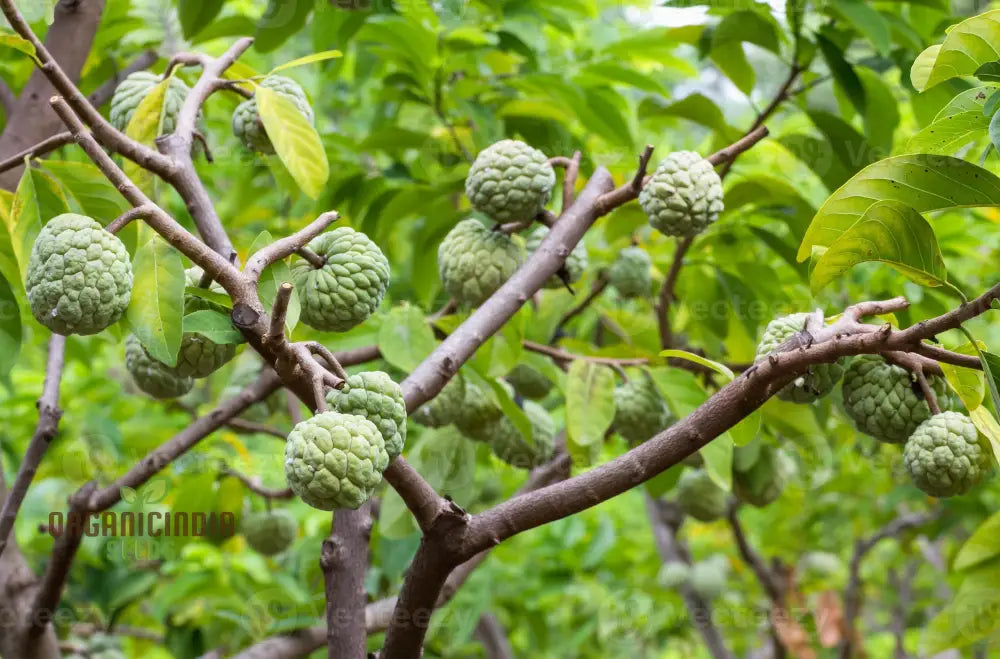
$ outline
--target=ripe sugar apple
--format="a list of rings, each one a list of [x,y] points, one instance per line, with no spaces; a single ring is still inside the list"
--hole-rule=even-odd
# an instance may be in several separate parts
[[[389,462],[384,440],[377,427],[369,420],[359,416],[328,411],[314,416],[297,424],[288,435],[285,454],[285,475],[290,488],[307,504],[321,510],[332,510],[338,508],[357,509],[369,498],[382,480],[382,475]]]
[[[931,417],[920,424],[906,442],[903,455],[904,466],[917,487],[931,496],[944,497],[964,494],[977,484],[989,467],[989,456],[972,421],[966,416],[954,411],[946,411]]]
[[[843,359],[838,362],[811,366],[808,372],[787,385],[777,394],[780,399],[797,403],[810,403],[830,393],[843,374]],[[785,342],[804,329],[806,321],[812,314],[804,313],[797,313],[771,320],[766,327],[757,351],[757,362],[775,350]]]
[[[704,469],[688,469],[683,472],[678,482],[676,490],[676,499],[678,504],[686,514],[700,521],[711,522],[725,515],[727,506],[727,493],[713,481]]]
[[[624,384],[615,388],[614,397],[616,409],[613,426],[618,433],[633,445],[644,442],[668,427],[673,420],[669,409],[651,378],[643,372],[641,376],[634,377]]]
[[[126,350],[125,355],[126,367],[138,387],[150,396],[160,399],[167,399],[182,396],[191,390],[193,386],[193,381],[191,377],[179,375],[176,370],[150,356],[135,335],[129,334],[126,339]]]
[[[246,514],[241,521],[241,531],[250,547],[261,554],[269,556],[277,554],[288,548],[293,542],[297,535],[297,522],[291,514],[283,510],[270,511]]]
[[[919,424],[931,417],[931,411],[919,387],[907,370],[889,362],[879,355],[862,355],[854,358],[845,373],[842,387],[844,408],[859,430],[881,441],[892,443],[904,443]],[[961,402],[952,392],[945,379],[937,376],[929,376],[928,381],[942,410],[959,410]]]
[[[148,71],[139,71],[129,75],[116,88],[110,103],[110,123],[121,132],[125,132],[137,108],[153,89],[163,81],[160,76]],[[188,86],[178,76],[171,76],[167,88],[161,118],[161,135],[173,133],[178,116],[189,92]]]
[[[498,223],[531,221],[548,202],[555,183],[555,173],[546,156],[540,151],[521,141],[506,139],[493,144],[478,154],[466,178],[465,191],[473,207],[489,216]]]
[[[56,333],[89,335],[98,333],[118,321],[129,306],[133,282],[131,262],[124,243],[92,219],[82,215],[67,213],[52,218],[41,230],[32,247],[27,268],[26,292],[33,315],[41,323]]]
[[[634,246],[623,249],[609,271],[609,284],[616,289],[623,298],[630,298],[645,297],[649,295],[652,284],[651,269],[651,260],[648,254],[642,248]]]
[[[443,427],[454,421],[465,400],[465,382],[461,375],[455,375],[444,387],[435,398],[423,405],[414,412],[411,418],[422,425],[430,427]]]
[[[509,236],[489,229],[475,219],[467,219],[458,223],[447,235],[439,246],[438,255],[439,274],[445,291],[459,302],[471,306],[478,306],[500,288],[521,265],[523,258],[522,250]]]
[[[308,247],[326,261],[323,267],[318,269],[304,259],[297,260],[292,267],[292,276],[299,295],[302,322],[318,330],[344,332],[362,323],[376,310],[383,300],[390,278],[389,263],[379,247],[364,234],[347,227],[340,227],[322,234],[310,242]]]
[[[721,595],[725,591],[727,583],[727,575],[725,569],[721,568],[719,564],[714,561],[702,561],[692,566],[690,576],[690,585],[701,598],[711,600]]]
[[[694,237],[716,220],[723,209],[723,196],[721,180],[711,164],[695,152],[682,151],[669,154],[659,165],[648,182],[640,192],[639,201],[652,227],[667,235],[681,237]]]
[[[757,459],[746,469],[738,470],[734,459],[732,478],[733,477],[733,492],[740,500],[756,507],[764,507],[775,501],[781,494],[787,482],[789,475],[789,469],[785,456],[776,448],[764,445],[760,447]]]
[[[566,283],[571,284],[577,282],[582,276],[588,265],[588,257],[586,247],[581,240],[574,248],[566,258],[564,265],[567,281],[563,281],[557,274],[550,277],[545,283],[544,288],[556,289],[563,288]],[[529,257],[535,252],[549,232],[548,227],[540,226],[527,235],[526,242],[526,249]]]
[[[509,418],[504,415],[490,430],[490,445],[495,455],[511,466],[524,469],[531,469],[547,462],[552,457],[555,447],[554,441],[555,426],[549,413],[540,405],[531,401],[526,401],[523,408],[526,415],[531,422],[532,436],[530,441],[526,440]]]
[[[389,375],[381,371],[373,371],[351,375],[341,390],[331,389],[327,395],[327,400],[333,410],[346,414],[358,415],[374,423],[379,430],[385,442],[385,448],[391,461],[400,454],[403,448],[406,436],[406,406],[399,385],[391,379]]]
[[[268,155],[275,154],[274,147],[266,132],[258,111],[256,99],[250,99],[240,104],[235,110],[232,119],[233,134],[250,150]],[[260,86],[276,92],[290,101],[311,125],[314,120],[314,114],[303,89],[295,80],[282,76],[270,76],[259,82]]]
[[[527,399],[540,399],[545,398],[553,386],[552,382],[540,372],[525,364],[518,364],[506,377],[507,382],[512,386],[517,394]]]
[[[672,561],[663,564],[658,573],[657,578],[658,583],[663,587],[669,589],[677,589],[684,585],[689,583],[691,576],[691,567],[685,563],[678,561]]]

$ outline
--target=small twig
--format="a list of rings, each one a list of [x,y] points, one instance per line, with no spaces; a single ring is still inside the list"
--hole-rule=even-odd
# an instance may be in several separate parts
[[[279,489],[269,488],[262,485],[259,477],[250,477],[239,472],[231,468],[227,465],[223,465],[220,471],[223,474],[236,478],[241,482],[250,490],[256,494],[267,499],[289,499],[293,497],[293,491],[289,488]]]
[[[916,379],[920,387],[924,397],[933,415],[937,415],[941,413],[941,409],[937,397],[935,393],[929,384],[928,379],[921,368],[913,372]]]
[[[428,316],[428,321],[432,322],[446,316],[451,314],[457,310],[458,306],[457,300],[454,298],[450,298],[440,309]]]
[[[606,270],[602,270],[593,284],[590,292],[584,300],[564,314],[555,328],[550,343],[557,339],[562,329],[568,322],[588,308],[591,304],[606,288],[609,282],[608,274]]]
[[[570,166],[572,162],[571,158],[564,156],[554,156],[549,159],[549,164],[553,167],[558,167],[566,169]]]
[[[142,205],[133,208],[125,212],[107,225],[106,229],[109,233],[116,234],[131,222],[137,219],[149,217],[155,211],[151,206]]]
[[[492,227],[493,232],[499,232],[508,235],[520,232],[532,226],[533,220],[528,220],[526,221],[519,221],[501,224],[499,222]]]
[[[229,420],[226,425],[233,429],[241,432],[267,434],[278,438],[282,440],[286,439],[287,433],[276,427],[237,417]]]
[[[285,338],[284,334],[288,308],[294,286],[291,282],[283,282],[278,289],[273,306],[268,335],[264,339],[269,342],[275,341],[279,341]]]
[[[715,153],[712,154],[706,158],[710,163],[717,166],[723,163],[732,162],[741,154],[748,150],[770,134],[766,126],[760,125],[755,128],[739,140]]]
[[[538,222],[550,228],[552,228],[558,218],[553,212],[547,209],[541,209],[534,219]]]
[[[56,149],[71,143],[74,141],[73,133],[67,131],[52,136],[7,158],[0,162],[0,173],[24,165],[25,158],[29,157],[32,159],[38,158]]]
[[[146,51],[140,55],[123,69],[117,72],[109,79],[103,83],[94,91],[88,96],[88,100],[95,108],[99,108],[112,98],[115,90],[124,79],[133,73],[146,69],[150,66],[155,63],[158,58],[158,54],[153,51]]]
[[[332,352],[324,345],[316,341],[309,341],[304,344],[313,354],[318,355],[326,361],[328,370],[344,381],[348,380],[348,375],[343,367]]]
[[[206,137],[201,131],[195,130],[193,133],[193,137],[202,145],[205,158],[208,163],[214,163],[214,158],[210,147]]]
[[[677,245],[673,261],[659,293],[656,305],[656,310],[661,344],[661,348],[668,349],[673,346],[673,337],[669,315],[670,307],[676,298],[675,290],[680,271],[686,254],[693,242],[693,238],[688,237],[680,240]]]
[[[198,66],[202,67],[206,66],[211,62],[211,58],[203,54],[190,52],[180,52],[173,55],[168,62],[162,77],[165,80],[170,76],[175,68],[182,67],[194,67]]]
[[[566,209],[571,206],[575,196],[575,190],[580,168],[580,163],[582,156],[581,151],[576,151],[571,158],[569,163],[566,167],[563,183],[562,198],[562,209]]]
[[[295,250],[295,254],[296,254],[310,263],[314,268],[319,269],[326,265],[326,259],[306,247],[300,247]]]
[[[224,79],[217,79],[215,83],[216,90],[229,91],[235,93],[246,99],[252,99],[254,96],[254,92],[242,85],[239,81]]]
[[[322,214],[315,220],[300,230],[263,248],[250,257],[244,270],[245,275],[253,282],[258,281],[261,274],[268,266],[291,255],[305,246],[340,217],[336,211],[330,211]]]
[[[579,360],[611,366],[637,366],[650,364],[650,359],[641,357],[631,358],[618,358],[582,355],[571,353],[556,347],[525,340],[522,346],[527,350],[548,356],[558,361],[567,362]]]
[[[982,363],[978,356],[972,355],[967,355],[948,350],[931,344],[921,342],[913,348],[915,352],[938,362],[945,363],[966,368],[978,370],[982,370]]]
[[[647,144],[639,158],[639,164],[630,186],[637,195],[641,190],[644,184],[648,168],[648,165],[654,150],[654,146]]]

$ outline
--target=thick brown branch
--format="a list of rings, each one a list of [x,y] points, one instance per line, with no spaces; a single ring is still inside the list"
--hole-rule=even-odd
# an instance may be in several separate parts
[[[364,580],[369,560],[369,541],[372,522],[370,500],[356,510],[339,509],[333,513],[333,530],[331,536],[323,542],[320,563],[325,582],[328,655],[330,659],[366,659],[367,632],[365,616],[366,594]]]
[[[724,148],[717,152],[712,154],[705,159],[716,166],[723,163],[731,163],[740,155],[751,148],[770,134],[766,126],[760,125],[750,131],[743,137],[735,143]]]

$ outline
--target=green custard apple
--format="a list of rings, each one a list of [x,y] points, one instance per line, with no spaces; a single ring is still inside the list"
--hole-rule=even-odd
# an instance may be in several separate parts
[[[631,444],[638,444],[644,442],[668,427],[673,420],[670,410],[653,381],[646,373],[642,374],[615,388],[614,397],[616,409],[613,424],[614,429]]]
[[[126,337],[126,350],[125,355],[126,367],[138,387],[144,392],[157,399],[168,399],[182,396],[190,391],[194,385],[191,377],[179,375],[174,368],[170,367],[149,355],[136,336],[131,334]]]
[[[727,584],[727,575],[725,570],[720,568],[715,561],[703,561],[693,565],[691,569],[690,582],[691,587],[702,599],[713,600],[725,592]]]
[[[283,510],[248,513],[241,519],[241,531],[250,547],[259,553],[267,556],[271,556],[279,553],[291,546],[297,535],[297,522],[291,514]]]
[[[442,427],[453,423],[465,401],[465,382],[461,375],[456,374],[432,400],[425,403],[412,414],[411,418],[419,424],[429,427]]]
[[[506,139],[493,144],[478,154],[466,178],[465,191],[473,207],[501,223],[530,221],[541,211],[548,202],[555,184],[555,173],[546,156],[540,151],[521,141]]]
[[[688,151],[670,153],[659,165],[640,193],[639,202],[653,228],[668,236],[692,237],[700,233],[716,220],[723,209],[723,194],[721,180],[711,164],[697,153]]]
[[[527,399],[544,399],[552,389],[553,383],[544,375],[532,367],[525,364],[517,364],[506,377],[507,382],[512,386],[517,394]]]
[[[764,445],[759,448],[758,456],[747,468],[737,469],[737,464],[734,458],[732,475],[733,481],[733,491],[738,499],[756,507],[765,507],[779,498],[789,478],[790,470],[786,456],[774,447]]]
[[[122,241],[104,229],[97,221],[82,215],[67,213],[52,218],[41,230],[32,247],[27,268],[26,291],[30,307],[35,318],[55,333],[89,335],[100,332],[118,321],[125,312],[131,299],[133,276],[130,258]]]
[[[616,260],[612,265],[608,274],[608,282],[618,293],[622,298],[638,298],[650,296],[652,284],[651,268],[652,262],[646,251],[639,247],[634,246],[622,249]]]
[[[808,372],[787,385],[777,394],[780,399],[797,403],[810,403],[830,393],[844,373],[843,360],[828,364],[811,365]],[[807,313],[796,313],[772,320],[766,327],[757,351],[756,361],[760,361],[805,328],[806,320],[812,315]]]
[[[672,561],[663,564],[658,573],[657,578],[658,583],[663,587],[669,589],[677,589],[689,583],[691,576],[691,570],[690,566],[683,562],[677,561]]]
[[[275,153],[274,145],[268,135],[259,114],[256,97],[240,104],[234,112],[232,119],[233,134],[251,151],[271,155]],[[272,75],[265,78],[259,83],[260,86],[275,92],[291,102],[298,111],[311,125],[314,121],[314,114],[304,91],[296,81],[283,76]]]
[[[964,494],[978,484],[990,466],[989,450],[980,438],[976,427],[969,417],[954,411],[946,411],[932,416],[917,427],[905,444],[903,455],[904,466],[916,486],[927,494],[936,497],[947,497]]]
[[[523,409],[531,424],[532,434],[530,441],[525,438],[509,418],[504,415],[490,430],[490,446],[497,457],[513,467],[524,469],[532,469],[545,463],[552,458],[555,448],[555,425],[547,410],[540,405],[531,401],[525,401]]]
[[[118,131],[125,132],[136,111],[144,99],[163,81],[161,76],[148,71],[139,71],[130,74],[117,86],[111,99],[109,121]],[[167,85],[161,117],[161,135],[173,133],[180,112],[190,90],[183,80],[176,76],[172,76]]]
[[[487,393],[478,385],[466,379],[465,384],[465,397],[462,405],[457,408],[453,421],[454,425],[467,437],[476,441],[491,442],[494,426],[501,422],[503,415],[502,409],[493,396],[493,392]]]
[[[584,244],[581,240],[570,252],[564,263],[564,268],[568,279],[565,283],[557,274],[550,277],[545,283],[544,288],[557,289],[562,288],[567,284],[572,284],[580,280],[588,265],[588,255]],[[548,228],[544,226],[539,226],[526,236],[526,249],[528,258],[536,251],[549,232]]]
[[[406,406],[400,387],[386,372],[374,371],[351,375],[342,389],[330,389],[327,395],[327,400],[333,410],[343,413],[357,415],[367,419],[376,425],[383,437],[390,461],[400,454],[404,446],[406,435]]]
[[[725,516],[727,508],[727,493],[713,481],[706,471],[702,469],[686,469],[681,476],[676,487],[676,500],[681,509],[688,515],[702,522],[710,522]]]
[[[475,219],[467,219],[458,223],[447,235],[439,246],[438,255],[439,273],[444,290],[458,302],[470,306],[478,306],[496,292],[519,268],[523,260],[523,250],[510,237],[500,232],[491,230]]]

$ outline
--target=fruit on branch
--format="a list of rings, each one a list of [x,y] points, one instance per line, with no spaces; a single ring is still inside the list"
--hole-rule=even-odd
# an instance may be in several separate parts
[[[545,398],[553,386],[552,381],[535,369],[525,364],[517,364],[506,377],[507,382],[512,386],[517,394],[527,399],[540,399]]]
[[[462,433],[474,441],[490,442],[492,438],[492,429],[503,417],[503,411],[499,404],[492,396],[493,392],[487,393],[478,385],[466,380],[465,385],[465,396],[463,402],[456,410],[453,422]],[[503,384],[507,386],[510,392],[509,385]]]
[[[681,509],[688,515],[700,521],[709,522],[720,518],[726,513],[727,501],[727,493],[715,483],[704,469],[686,469],[679,479],[676,489],[676,500]]]
[[[250,150],[269,155],[275,154],[275,150],[259,115],[256,98],[252,98],[242,103],[235,109],[232,119],[233,134]],[[314,114],[304,91],[296,81],[283,76],[268,76],[259,83],[260,86],[273,91],[290,101],[304,118],[311,124],[314,120]]]
[[[403,448],[406,436],[406,407],[400,387],[387,373],[380,371],[372,371],[351,375],[341,390],[330,389],[327,395],[327,400],[333,410],[346,414],[361,416],[374,423],[381,433],[390,461],[399,455]]]
[[[175,398],[184,395],[193,388],[193,378],[179,375],[175,369],[152,357],[145,349],[135,335],[131,334],[126,337],[125,354],[126,367],[138,387],[143,391],[154,398],[163,399]]]
[[[509,236],[489,229],[475,219],[467,219],[458,223],[447,235],[439,246],[438,255],[439,272],[444,290],[460,303],[471,306],[478,306],[500,288],[520,266],[523,258],[522,249]]]
[[[432,427],[442,427],[453,423],[465,399],[465,382],[460,374],[456,374],[445,386],[434,399],[424,404],[412,414],[411,418],[421,425]]]
[[[881,441],[892,443],[904,443],[921,423],[931,416],[931,410],[918,384],[908,370],[887,361],[884,357],[877,355],[861,355],[854,358],[845,372],[842,389],[845,411],[859,430]],[[944,378],[931,375],[927,380],[942,410],[958,410],[962,407],[959,398],[953,394]]]
[[[588,257],[586,248],[581,240],[574,248],[566,258],[561,272],[566,280],[557,273],[550,277],[544,284],[545,288],[557,289],[576,282],[581,278],[588,265]],[[539,226],[526,236],[526,249],[528,258],[536,251],[549,232],[548,227]]]
[[[702,598],[706,600],[713,600],[725,592],[727,581],[727,569],[717,560],[705,560],[697,563],[691,567],[690,576],[690,584],[694,591]]]
[[[292,266],[292,275],[301,303],[301,320],[309,326],[322,331],[346,331],[365,321],[381,304],[390,280],[390,269],[388,261],[377,245],[364,234],[348,227],[340,227],[322,234],[311,241],[307,247],[324,259],[325,263],[320,269],[304,259],[297,259]]]
[[[264,364],[254,351],[246,350],[236,361],[227,383],[220,394],[220,400],[228,400],[237,395],[245,388],[254,382],[261,374]],[[283,390],[279,389],[264,400],[254,404],[245,410],[241,416],[249,420],[262,422],[272,415],[286,409],[286,398]]]
[[[506,415],[490,429],[490,446],[497,457],[513,467],[531,469],[546,463],[554,454],[555,425],[547,410],[537,403],[527,400],[522,407],[531,424],[532,434],[531,438],[525,438],[514,424]]]
[[[110,122],[118,131],[125,132],[135,113],[145,98],[163,81],[160,75],[147,71],[139,71],[131,74],[122,81],[115,90],[110,103]],[[164,97],[161,114],[160,135],[170,134],[174,131],[179,114],[189,92],[189,87],[178,76],[172,76],[169,80]]]
[[[917,487],[929,495],[937,497],[947,497],[966,493],[979,482],[989,467],[989,452],[980,439],[977,429],[969,417],[954,411],[946,411],[931,417],[920,424],[906,442],[903,454],[904,467]]]
[[[288,548],[294,541],[297,535],[297,523],[295,519],[289,512],[282,510],[275,510],[262,512],[252,512],[243,516],[241,523],[241,531],[250,547],[261,554],[269,556],[277,554]]]
[[[643,370],[640,375],[633,377],[627,382],[615,388],[614,399],[616,408],[613,424],[614,429],[631,444],[638,444],[644,442],[668,427],[673,420],[670,410],[651,377]]]
[[[357,509],[374,493],[389,462],[384,440],[377,427],[369,420],[359,416],[328,411],[316,415],[297,424],[287,436],[285,455],[285,473],[289,488],[307,504],[321,510],[333,510],[337,508]]]
[[[777,394],[780,399],[798,403],[810,403],[830,393],[844,372],[842,359],[830,364],[811,365],[806,373],[787,385]],[[806,322],[813,315],[806,313],[797,313],[772,320],[766,327],[756,354],[756,361],[760,361],[768,354],[775,351],[787,341],[805,329]]]
[[[652,284],[651,269],[651,260],[646,251],[639,247],[633,246],[622,249],[609,271],[609,284],[624,298],[635,298],[649,296]]]
[[[540,151],[521,141],[506,139],[495,143],[479,153],[471,167],[465,182],[465,191],[473,207],[501,223],[531,221],[549,201],[555,182],[555,173],[546,156]]]
[[[669,589],[676,589],[690,582],[691,574],[691,569],[689,565],[680,561],[672,561],[663,564],[658,573],[657,578],[658,583],[663,587]]]
[[[200,378],[206,377],[230,361],[236,355],[237,345],[216,343],[206,336],[196,332],[185,332],[182,337],[176,370],[179,375]],[[184,314],[188,315],[198,311],[207,310],[228,315],[229,309],[213,301],[189,293],[184,296]],[[186,282],[188,286],[197,286],[201,273],[201,268],[191,268],[186,271]],[[209,290],[217,293],[225,291],[214,281]]]
[[[703,231],[716,220],[723,209],[723,194],[721,180],[711,163],[704,159],[698,153],[688,151],[670,153],[658,166],[649,181],[640,192],[639,201],[653,228],[669,236],[692,237]]]
[[[27,268],[26,291],[33,315],[41,323],[56,333],[88,335],[98,333],[118,321],[129,305],[133,281],[132,267],[128,253],[122,241],[104,229],[97,221],[82,215],[67,213],[52,218],[41,230],[32,247]]]
[[[787,458],[779,449],[766,445],[752,450],[757,454],[753,460],[737,460],[736,456],[750,445],[742,447],[736,447],[734,453],[732,477],[733,481],[733,491],[738,499],[756,507],[765,507],[779,498],[787,482],[791,472],[791,467]]]

